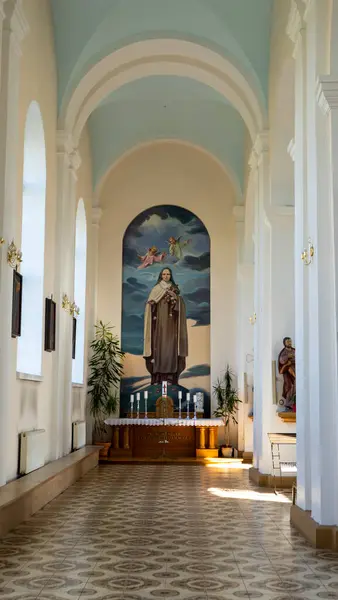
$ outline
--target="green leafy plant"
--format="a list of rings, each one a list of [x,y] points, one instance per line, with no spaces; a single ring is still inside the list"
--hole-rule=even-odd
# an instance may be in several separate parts
[[[226,447],[230,447],[230,434],[229,427],[230,421],[236,424],[238,423],[236,418],[238,407],[238,405],[241,401],[238,395],[238,390],[233,387],[233,379],[234,375],[228,364],[224,374],[221,378],[217,379],[216,385],[213,386],[213,393],[217,400],[217,408],[214,412],[215,417],[223,419],[225,430]]]
[[[88,381],[88,393],[90,397],[90,402],[89,406],[90,412],[94,419],[94,437],[106,432],[103,420],[116,410],[118,399],[118,388],[123,371],[123,362],[125,353],[121,350],[118,336],[112,333],[113,327],[100,321],[95,327],[95,337],[90,346],[92,354],[89,363],[90,374]]]

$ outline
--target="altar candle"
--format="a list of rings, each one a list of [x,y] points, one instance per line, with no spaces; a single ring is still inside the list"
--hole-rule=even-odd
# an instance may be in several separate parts
[[[186,400],[189,401],[190,401],[190,393],[186,393]]]
[[[135,395],[131,394],[130,399],[131,405],[133,405],[134,401],[134,396]]]
[[[147,405],[148,395],[148,391],[145,391],[144,394],[144,417],[147,418]]]
[[[134,400],[134,396],[132,393],[130,397],[131,411],[131,418],[133,418],[133,410]]]
[[[189,411],[190,395],[190,393],[187,393],[186,395],[187,413],[186,418],[188,419],[190,418]]]
[[[197,401],[197,395],[194,395],[193,398],[193,402],[196,403]]]
[[[140,401],[140,393],[137,393],[136,396],[136,400],[139,401]]]
[[[181,399],[182,399],[182,391],[178,391],[178,398]]]

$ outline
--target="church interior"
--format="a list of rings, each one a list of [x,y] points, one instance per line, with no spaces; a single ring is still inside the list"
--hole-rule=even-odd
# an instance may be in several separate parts
[[[338,207],[338,51],[338,0],[0,0],[0,597],[4,600],[149,600],[159,598],[211,600],[246,598],[276,600],[338,598]]]

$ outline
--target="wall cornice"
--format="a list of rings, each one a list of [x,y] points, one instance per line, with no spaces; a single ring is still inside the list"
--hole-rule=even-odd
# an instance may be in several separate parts
[[[330,111],[338,108],[338,76],[323,76],[318,78],[316,84],[316,97],[318,104],[322,111],[326,116]]]

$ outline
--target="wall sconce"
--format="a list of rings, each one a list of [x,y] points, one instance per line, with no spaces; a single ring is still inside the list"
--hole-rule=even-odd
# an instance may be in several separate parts
[[[301,258],[303,262],[303,264],[307,266],[311,264],[313,262],[314,252],[315,254],[314,247],[310,238],[308,240],[308,249],[304,248],[303,252],[301,254]]]
[[[257,317],[256,313],[253,313],[253,315],[249,317],[249,321],[251,325],[254,325],[257,319]]]
[[[74,303],[76,302],[71,302],[67,295],[68,294],[63,294],[62,301],[62,308],[72,316],[77,315],[77,317],[80,313],[80,310],[78,306]]]
[[[2,237],[0,237],[0,246],[1,246],[5,243],[5,239]]]
[[[13,239],[11,243],[8,247],[7,252],[7,262],[9,266],[13,269],[17,269],[17,268],[22,261],[22,253],[16,246],[14,242],[14,240]]]

